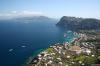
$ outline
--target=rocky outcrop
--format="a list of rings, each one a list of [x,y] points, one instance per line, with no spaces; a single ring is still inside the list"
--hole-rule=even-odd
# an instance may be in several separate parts
[[[100,27],[100,20],[91,18],[81,18],[71,17],[63,16],[60,20],[56,25],[61,27],[73,30],[86,29],[99,29]]]

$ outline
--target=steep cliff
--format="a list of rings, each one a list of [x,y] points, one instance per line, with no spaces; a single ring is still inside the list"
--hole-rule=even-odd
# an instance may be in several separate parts
[[[64,28],[75,30],[74,29],[76,30],[77,28],[77,30],[82,29],[99,29],[100,27],[100,20],[91,18],[81,18],[71,17],[63,16],[60,20],[56,25],[61,27]]]

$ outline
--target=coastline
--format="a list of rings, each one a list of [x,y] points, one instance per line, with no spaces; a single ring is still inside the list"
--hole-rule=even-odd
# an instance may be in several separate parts
[[[91,46],[87,48],[85,47],[84,46],[85,46],[84,43],[82,44],[83,46],[80,46],[80,43],[78,42],[83,41],[83,37],[85,37],[84,40],[87,40],[89,38],[84,34],[79,33],[78,37],[80,34],[80,37],[76,38],[72,38],[74,39],[70,42],[72,43],[66,43],[68,42],[62,43],[58,43],[45,49],[39,53],[38,52],[37,56],[31,57],[31,60],[28,61],[29,63],[28,62],[26,66],[38,66],[38,65],[42,63],[40,62],[44,62],[42,64],[44,63],[44,66],[48,66],[49,63],[49,65],[52,64],[54,66],[55,66],[55,64],[52,59],[48,61],[47,61],[46,57],[50,56],[48,57],[51,58],[49,57],[54,58],[56,59],[53,60],[57,59],[54,57],[57,57],[54,55],[59,55],[57,60],[59,60],[59,65],[57,66],[62,66],[62,64],[66,64],[67,65],[62,59],[62,57],[59,56],[62,56],[62,52],[64,57],[65,55],[66,54],[65,51],[67,51],[67,57],[64,58],[68,58],[66,59],[70,58],[71,60],[70,56],[75,57],[79,57],[77,56],[81,57],[81,51],[83,53],[82,58],[83,56],[85,60],[86,56],[87,58],[91,58],[94,57],[92,60],[94,61],[98,59],[93,59],[96,57],[96,53],[94,53],[95,51],[95,46],[91,44],[92,45],[88,45],[86,42],[87,46]],[[80,65],[80,64],[85,65],[85,61],[83,64],[82,62],[84,61],[80,61],[77,63],[76,61],[72,61],[72,64],[75,64],[76,63]],[[88,50],[86,51],[82,51],[85,49],[86,49]],[[69,62],[67,61],[67,63],[71,63]],[[71,66],[73,65],[68,64]],[[89,48],[92,47],[92,49]],[[83,48],[85,48],[83,50],[82,48]],[[45,61],[42,60],[46,59],[45,60]],[[77,32],[76,35],[78,34]],[[74,53],[72,52],[75,51]],[[62,60],[62,63],[61,61]],[[36,65],[33,65],[34,64]]]
[[[28,62],[32,60],[32,58],[33,58],[39,54],[44,50],[46,49],[39,49],[38,51],[34,52],[31,56],[27,58],[23,64],[20,66],[27,66]]]

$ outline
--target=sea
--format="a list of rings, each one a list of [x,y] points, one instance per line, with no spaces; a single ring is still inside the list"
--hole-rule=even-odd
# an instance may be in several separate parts
[[[55,45],[53,44],[63,42],[63,40],[64,30],[63,30],[60,28],[56,26],[57,21],[55,22],[28,22],[30,23],[26,22],[21,22],[5,21],[0,21],[0,66],[22,66],[30,56],[37,54],[35,53],[39,53],[38,51],[45,48],[49,47],[51,45]]]

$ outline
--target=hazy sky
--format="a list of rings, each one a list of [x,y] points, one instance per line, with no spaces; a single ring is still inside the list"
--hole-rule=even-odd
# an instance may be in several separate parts
[[[100,0],[0,0],[0,16],[9,16],[9,15],[11,16],[20,14],[22,15],[26,15],[30,14],[29,15],[33,14],[37,15],[35,14],[41,14],[51,17],[57,18],[61,17],[65,15],[66,16],[70,16],[83,17],[98,18],[100,19]]]

